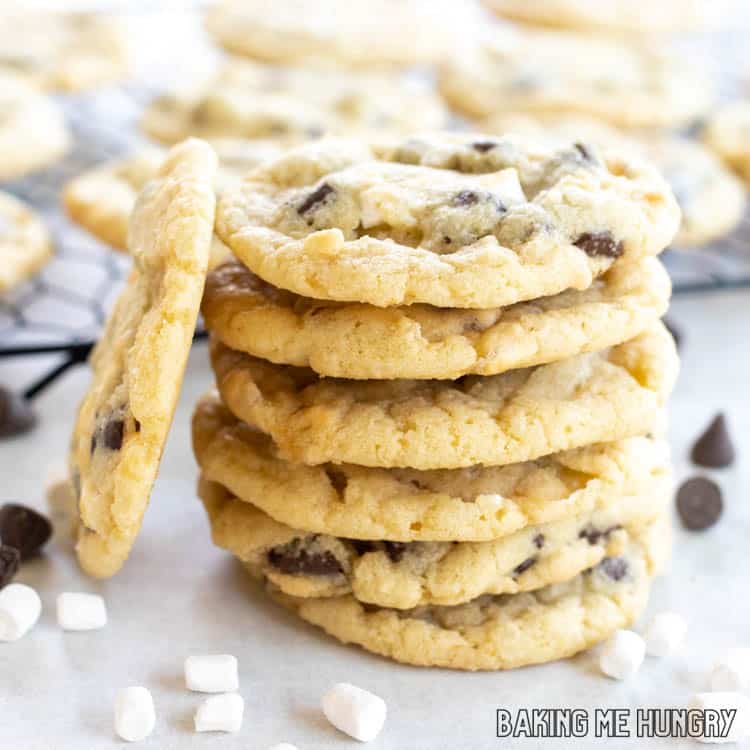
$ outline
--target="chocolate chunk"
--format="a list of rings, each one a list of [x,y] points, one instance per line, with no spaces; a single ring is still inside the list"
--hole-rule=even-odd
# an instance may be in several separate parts
[[[691,452],[691,459],[696,465],[712,468],[725,468],[731,466],[735,460],[735,450],[727,426],[725,417],[723,413],[718,413],[694,445]]]
[[[666,317],[661,320],[674,339],[678,352],[681,348],[681,346],[684,339],[684,335],[682,329],[671,319]]]
[[[326,474],[332,487],[333,487],[340,496],[343,493],[347,486],[348,482],[346,475],[342,472],[332,468],[326,469]]]
[[[406,551],[408,543],[384,541],[383,544],[386,554],[392,562],[397,563],[401,561]]]
[[[579,538],[585,538],[591,546],[598,544],[601,539],[605,539],[613,532],[621,528],[621,525],[614,525],[602,530],[598,529],[589,523],[579,533]]]
[[[688,530],[704,530],[714,525],[721,516],[723,508],[723,502],[720,488],[716,483],[705,477],[694,477],[683,483],[677,492],[677,509],[683,524]]]
[[[48,541],[52,533],[52,527],[47,518],[34,510],[23,505],[10,503],[0,507],[0,539],[3,545],[7,545],[13,547],[19,551],[21,561],[26,561],[38,553],[43,545]]]
[[[543,533],[538,533],[532,540],[534,544],[537,549],[542,549],[545,543],[545,537]]]
[[[370,541],[364,540],[348,539],[349,542],[355,550],[357,554],[361,556],[376,549],[376,547],[374,543]]]
[[[520,575],[535,565],[538,561],[537,557],[530,557],[525,560],[517,566],[513,571],[513,575],[516,576]]]
[[[300,215],[304,215],[312,209],[324,202],[329,195],[335,192],[334,188],[327,183],[323,183],[306,197],[303,202],[299,206],[297,210]]]
[[[610,232],[606,231],[597,233],[585,233],[581,235],[572,243],[591,257],[601,257],[616,258],[622,255],[624,247],[622,242],[616,242]]]
[[[615,581],[620,581],[627,575],[628,569],[628,564],[626,559],[621,557],[606,557],[599,563],[599,567],[606,576]]]
[[[479,201],[479,194],[474,191],[468,190],[462,190],[453,197],[453,205],[463,207],[468,207],[477,204]]]
[[[8,545],[0,545],[0,589],[10,583],[18,571],[20,564],[20,553],[16,548]]]
[[[595,161],[593,154],[585,144],[578,142],[574,144],[574,147],[581,157],[586,161],[591,162]]]
[[[472,148],[481,153],[485,153],[491,150],[497,146],[497,142],[487,141],[480,141],[472,144]]]
[[[29,431],[36,425],[37,419],[28,401],[18,394],[0,386],[0,438],[17,436]]]
[[[112,419],[105,424],[103,431],[103,438],[105,446],[111,450],[120,450],[122,446],[124,433],[124,421],[121,419]]]
[[[306,574],[311,575],[330,576],[342,573],[343,569],[336,557],[329,551],[310,553],[303,546],[302,540],[296,539],[285,545],[271,549],[267,555],[269,563],[282,572],[289,575]]]

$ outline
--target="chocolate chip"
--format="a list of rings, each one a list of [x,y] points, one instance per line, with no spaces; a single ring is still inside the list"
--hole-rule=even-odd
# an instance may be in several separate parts
[[[397,563],[401,561],[406,551],[408,543],[384,541],[383,543],[386,554],[392,562]]]
[[[585,161],[592,162],[594,161],[594,157],[592,153],[586,145],[577,141],[574,145],[574,147],[576,150]]]
[[[681,346],[684,339],[684,335],[680,327],[671,319],[666,317],[661,320],[674,339],[678,352],[681,348]]]
[[[329,551],[310,553],[303,546],[302,540],[296,539],[285,545],[271,549],[267,555],[269,563],[282,572],[289,575],[305,574],[312,575],[330,576],[342,573],[343,569],[335,556]]]
[[[363,555],[374,550],[376,547],[374,543],[370,541],[365,540],[361,540],[349,539],[349,542],[355,550],[358,555]]]
[[[453,205],[463,207],[468,207],[477,204],[479,201],[479,196],[476,192],[469,190],[462,190],[453,197]]]
[[[312,209],[324,202],[329,195],[335,192],[334,188],[327,183],[323,183],[307,196],[307,197],[299,206],[297,210],[300,215],[304,215]]]
[[[0,545],[0,589],[7,585],[15,576],[20,566],[20,553],[16,548],[8,545]]]
[[[139,433],[141,429],[141,423],[136,419],[134,419],[134,432]]]
[[[103,431],[103,437],[105,446],[111,450],[120,450],[122,446],[124,433],[124,421],[120,419],[112,419],[105,424]]]
[[[599,563],[599,567],[606,576],[615,581],[620,581],[627,575],[628,569],[628,565],[627,560],[621,557],[606,557]]]
[[[30,430],[36,425],[37,419],[28,401],[18,394],[4,387],[0,387],[0,438],[17,436]]]
[[[543,533],[538,533],[532,540],[537,549],[542,549],[545,543],[545,537]]]
[[[332,487],[333,487],[340,496],[343,493],[347,486],[348,482],[347,476],[343,472],[330,468],[326,470],[326,474]]]
[[[621,525],[614,525],[602,530],[597,528],[590,524],[587,524],[579,533],[579,538],[583,538],[587,540],[591,546],[598,544],[601,539],[605,539],[613,532],[621,528]]]
[[[602,257],[616,258],[623,254],[623,242],[616,242],[610,232],[606,231],[597,233],[585,233],[581,235],[572,243],[591,257]]]
[[[43,545],[48,541],[52,533],[52,527],[47,518],[30,508],[20,504],[9,503],[0,507],[0,539],[3,545],[7,545],[13,547],[19,551],[21,561],[26,561],[38,553]]]
[[[491,150],[497,146],[497,142],[487,141],[480,141],[472,144],[472,148],[481,153],[485,153]]]
[[[516,576],[520,575],[535,565],[538,561],[537,557],[530,557],[525,560],[517,566],[513,571],[513,575]]]
[[[95,452],[97,444],[96,433],[94,433],[91,438],[90,445],[90,452],[92,456],[94,452]]]
[[[691,453],[691,459],[696,465],[712,468],[725,468],[732,465],[735,460],[735,450],[727,426],[725,417],[723,413],[718,413],[693,446]]]
[[[705,477],[694,477],[683,483],[677,492],[677,509],[683,524],[687,529],[696,531],[706,529],[714,525],[721,516],[723,508],[723,502],[720,488],[716,483]]]

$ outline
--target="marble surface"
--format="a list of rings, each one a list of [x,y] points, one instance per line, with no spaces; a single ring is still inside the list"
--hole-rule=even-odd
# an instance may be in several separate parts
[[[192,403],[211,383],[205,344],[196,345],[160,476],[137,546],[121,575],[108,582],[92,582],[80,574],[63,540],[52,543],[45,557],[24,567],[19,580],[37,587],[45,604],[40,624],[16,644],[0,644],[0,746],[32,750],[94,750],[122,745],[111,729],[113,701],[118,688],[139,683],[153,691],[158,717],[154,735],[139,746],[146,748],[209,748],[260,750],[285,740],[304,750],[357,746],[327,724],[318,707],[321,694],[334,681],[349,681],[380,694],[390,707],[386,728],[371,747],[398,750],[569,747],[570,740],[496,739],[495,712],[498,708],[570,707],[593,708],[683,707],[694,691],[703,689],[710,661],[727,645],[750,645],[750,607],[747,546],[750,535],[750,358],[747,353],[750,325],[750,291],[676,298],[671,314],[685,330],[682,373],[672,402],[671,433],[678,479],[694,472],[684,459],[691,441],[718,409],[726,409],[741,457],[736,468],[714,473],[725,491],[726,512],[718,525],[704,534],[677,530],[672,571],[655,585],[648,612],[672,607],[686,615],[691,626],[686,647],[676,658],[647,661],[635,679],[620,684],[598,675],[592,653],[570,661],[504,673],[472,674],[405,667],[338,644],[268,602],[235,563],[209,543],[207,524],[194,492],[196,469],[189,445],[189,416]],[[63,460],[75,407],[86,385],[87,373],[79,368],[37,399],[42,424],[27,437],[0,443],[2,500],[18,500],[43,508],[43,481],[50,464]],[[195,652],[225,652],[237,655],[246,707],[242,732],[233,736],[195,735],[191,718],[202,696],[185,691],[182,681],[183,659]],[[55,595],[64,590],[100,592],[108,602],[110,623],[104,630],[87,633],[63,633],[55,626]],[[28,374],[30,363],[0,363],[0,383],[22,382]],[[649,740],[610,740],[608,747],[693,746],[693,741]],[[593,735],[576,741],[577,748],[602,745]]]

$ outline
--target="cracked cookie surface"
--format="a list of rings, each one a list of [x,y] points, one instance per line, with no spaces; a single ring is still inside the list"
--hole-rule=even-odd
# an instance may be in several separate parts
[[[370,147],[358,141],[331,139],[301,146],[251,172],[237,189],[224,192],[217,208],[217,233],[238,258],[256,274],[273,285],[310,298],[369,303],[381,307],[418,303],[461,308],[490,308],[555,294],[570,288],[584,290],[609,269],[660,253],[673,237],[679,224],[679,209],[666,183],[648,163],[599,152],[577,141],[563,147],[539,145],[525,139],[443,133]]]
[[[554,296],[489,310],[447,309],[422,305],[382,308],[364,304],[317,301],[269,285],[239,263],[232,262],[212,271],[208,279],[201,309],[208,329],[228,347],[280,364],[309,367],[321,375],[353,379],[456,378],[469,374],[489,375],[563,359],[583,352],[600,350],[632,338],[663,316],[667,309],[671,288],[669,277],[657,259],[649,258],[630,266],[616,266],[584,291],[566,291]]]
[[[510,464],[594,443],[650,433],[674,384],[679,366],[673,339],[660,322],[646,332],[625,343],[600,352],[578,355],[562,361],[490,376],[466,376],[454,381],[416,380],[380,381],[352,381],[320,377],[310,369],[273,364],[230,349],[214,339],[211,344],[212,361],[222,399],[236,416],[272,436],[284,458],[312,465],[330,462],[376,466],[427,469]]]
[[[72,438],[70,465],[80,518],[76,551],[84,571],[99,578],[115,574],[126,560],[141,524],[174,412],[191,343],[205,279],[214,220],[216,156],[207,144],[194,140],[178,145],[168,154],[155,179],[141,193],[134,209],[128,245],[135,267],[106,324],[105,330],[91,357],[92,383],[80,406]]]

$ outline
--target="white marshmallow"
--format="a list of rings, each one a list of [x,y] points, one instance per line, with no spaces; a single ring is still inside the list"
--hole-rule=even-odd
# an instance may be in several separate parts
[[[713,667],[710,678],[710,686],[712,691],[739,691],[750,689],[750,648],[730,648]]]
[[[338,683],[329,689],[322,698],[322,709],[329,722],[341,731],[363,742],[371,741],[379,734],[386,720],[387,708],[386,703],[379,697],[365,690],[347,683]]]
[[[269,750],[298,750],[297,747],[289,743],[280,743],[269,748]]]
[[[604,645],[600,654],[599,665],[602,672],[612,678],[621,680],[631,676],[637,672],[643,662],[645,654],[645,643],[642,637],[631,630],[617,630]]]
[[[155,709],[151,693],[147,688],[139,686],[132,686],[121,690],[118,694],[115,702],[114,725],[116,734],[121,738],[130,742],[136,742],[144,739],[152,733],[155,725]]]
[[[209,693],[224,693],[237,691],[239,686],[237,658],[230,655],[193,655],[186,658],[184,666],[186,688],[193,691]]]
[[[16,641],[28,632],[37,622],[41,613],[42,606],[40,598],[34,589],[24,584],[13,583],[0,590],[0,641]]]
[[[244,709],[244,700],[238,693],[215,695],[207,698],[199,707],[194,716],[195,732],[215,731],[237,732],[241,729]]]
[[[57,620],[59,625],[63,630],[74,631],[85,631],[103,628],[107,623],[107,614],[105,602],[101,596],[94,594],[71,592],[63,592],[57,596]]]
[[[687,632],[687,621],[678,613],[666,611],[655,615],[646,630],[645,634],[646,652],[650,655],[658,657],[668,656],[678,650],[683,643]]]
[[[737,742],[750,736],[750,699],[740,693],[724,691],[725,692],[710,692],[698,693],[693,696],[688,705],[688,709],[693,710],[718,712],[728,709],[735,709],[736,713],[730,729],[726,737],[708,736],[695,738],[700,742],[708,744],[723,744]]]

